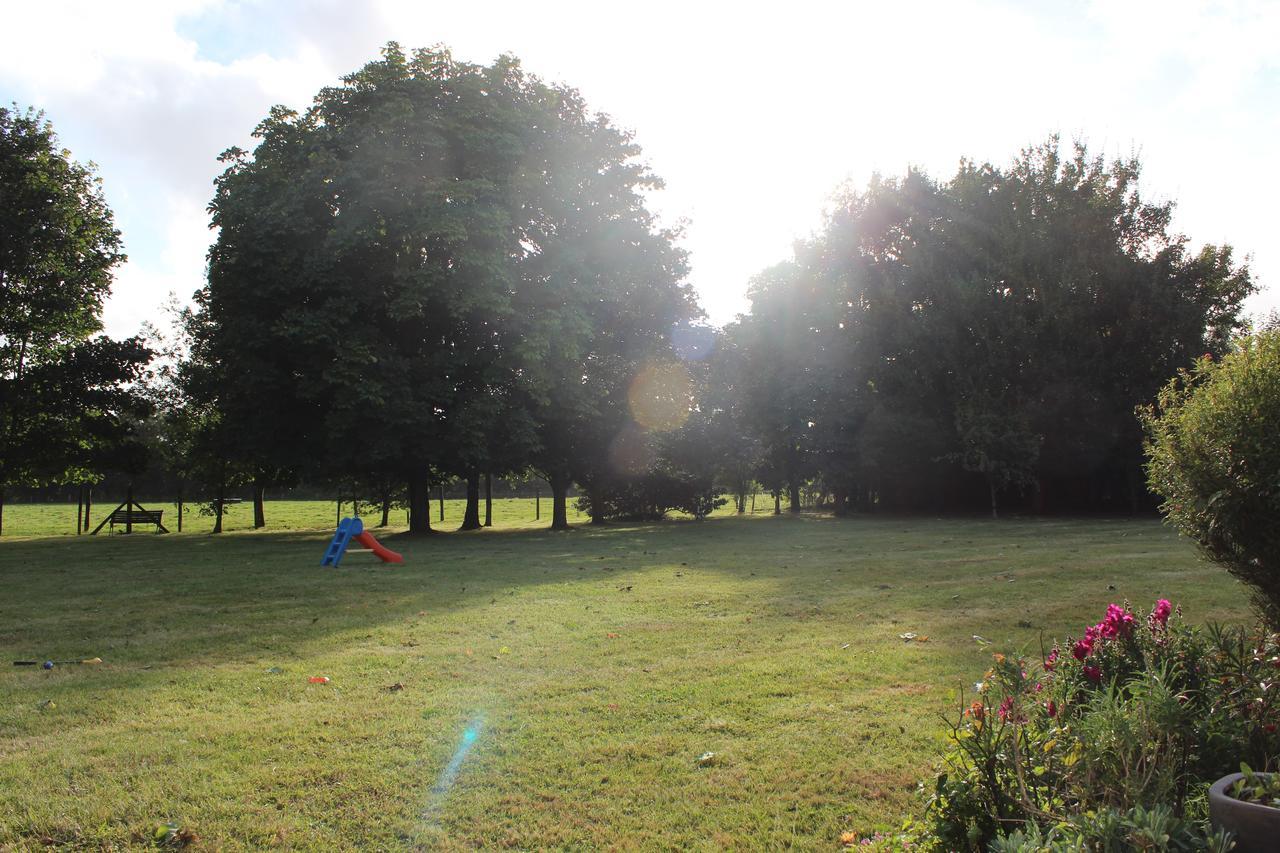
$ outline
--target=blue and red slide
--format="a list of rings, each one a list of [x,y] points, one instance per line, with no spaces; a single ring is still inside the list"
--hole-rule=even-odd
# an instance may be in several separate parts
[[[364,531],[361,519],[357,518],[343,518],[339,523],[336,531],[322,559],[321,565],[337,567],[350,542],[354,539],[379,558],[382,562],[400,564],[404,562],[402,555],[387,548],[377,541],[371,533]]]

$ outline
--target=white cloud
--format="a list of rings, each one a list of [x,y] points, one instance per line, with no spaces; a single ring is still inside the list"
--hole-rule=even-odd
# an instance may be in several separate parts
[[[16,101],[43,106],[76,156],[98,160],[131,256],[106,317],[113,333],[126,333],[173,289],[185,294],[199,284],[209,237],[204,212],[221,149],[249,143],[249,133],[274,102],[304,109],[316,91],[376,55],[379,46],[394,37],[408,48],[446,42],[460,58],[483,62],[512,51],[535,73],[582,88],[590,103],[635,131],[649,161],[669,186],[654,202],[669,222],[687,218],[695,284],[714,319],[725,320],[740,308],[748,276],[788,255],[792,241],[819,226],[822,206],[841,181],[921,165],[940,178],[964,155],[1001,162],[1052,132],[1083,136],[1112,156],[1142,151],[1147,193],[1179,201],[1178,225],[1198,241],[1229,241],[1255,255],[1255,270],[1270,284],[1280,267],[1266,223],[1278,183],[1269,158],[1278,123],[1274,106],[1280,73],[1271,41],[1280,28],[1277,4],[1108,3],[1030,8],[1016,3],[788,4],[651,3],[639,8],[592,3],[452,5],[390,2],[187,2],[58,5],[21,4],[6,10],[7,35],[0,54],[0,84]],[[1280,303],[1274,290],[1254,302],[1258,309]]]

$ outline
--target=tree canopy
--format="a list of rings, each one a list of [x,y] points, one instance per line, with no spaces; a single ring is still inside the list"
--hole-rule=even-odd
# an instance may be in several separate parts
[[[673,233],[660,229],[644,205],[643,191],[656,187],[629,136],[589,109],[575,90],[543,84],[507,56],[486,67],[459,62],[441,48],[404,53],[393,43],[381,58],[322,91],[304,114],[276,107],[258,128],[255,152],[228,151],[210,210],[219,233],[192,321],[195,358],[218,377],[206,386],[222,421],[240,440],[221,451],[244,469],[322,469],[333,475],[393,474],[408,485],[411,530],[427,531],[426,488],[441,477],[515,469],[511,447],[558,485],[584,473],[592,454],[606,439],[591,432],[647,353],[663,348],[669,325],[695,311]],[[563,520],[564,493],[556,498],[557,519]]]
[[[0,511],[6,486],[35,486],[84,478],[104,466],[104,449],[121,440],[142,403],[127,387],[139,378],[151,355],[140,339],[113,341],[100,335],[102,306],[110,290],[113,269],[124,260],[120,238],[92,167],[76,163],[59,144],[51,125],[40,112],[0,108]]]
[[[902,509],[977,506],[983,491],[994,514],[1000,499],[1025,499],[1036,509],[1134,508],[1142,503],[1141,436],[1133,408],[1150,400],[1167,378],[1201,352],[1223,353],[1238,322],[1241,301],[1253,290],[1248,268],[1235,264],[1230,247],[1207,247],[1197,252],[1170,230],[1171,203],[1151,204],[1139,193],[1137,159],[1106,163],[1077,143],[1064,157],[1057,137],[1002,167],[963,161],[953,178],[941,183],[914,169],[899,179],[875,178],[863,192],[846,192],[819,235],[799,247],[794,260],[758,276],[751,294],[753,311],[728,331],[750,365],[743,392],[763,454],[761,481],[792,490],[814,475],[834,497],[838,511],[871,504]]]

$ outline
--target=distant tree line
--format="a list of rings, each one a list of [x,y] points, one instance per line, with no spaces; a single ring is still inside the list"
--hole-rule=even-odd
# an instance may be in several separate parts
[[[151,478],[216,508],[242,489],[252,494],[256,526],[266,525],[265,495],[304,486],[407,510],[411,532],[429,532],[431,489],[446,481],[465,483],[464,530],[478,527],[485,483],[541,476],[549,485],[553,529],[567,529],[570,491],[593,520],[658,517],[675,508],[701,518],[730,496],[741,513],[759,490],[796,511],[803,502],[848,511],[1136,510],[1152,505],[1141,472],[1141,432],[1133,412],[1194,357],[1227,351],[1252,280],[1226,246],[1194,251],[1170,229],[1171,206],[1141,199],[1136,158],[1108,164],[1078,145],[1063,158],[1057,138],[1026,151],[1007,168],[965,161],[946,183],[914,170],[842,195],[821,231],[751,283],[751,311],[721,331],[703,324],[677,231],[660,226],[645,201],[660,186],[630,135],[589,109],[577,90],[545,83],[505,56],[486,67],[457,61],[443,48],[406,53],[392,43],[379,59],[324,90],[303,113],[276,107],[257,128],[255,151],[228,150],[209,210],[217,232],[204,285],[168,335],[120,342],[94,336],[120,242],[90,171],[71,162],[40,115],[0,111],[5,199],[29,185],[61,187],[0,208],[0,488]],[[68,234],[60,245],[33,240],[59,228]]]
[[[801,486],[816,479],[831,496],[836,513],[877,507],[908,512],[1014,505],[1036,511],[1131,510],[1152,506],[1142,469],[1142,432],[1134,408],[1150,402],[1168,378],[1203,354],[1222,355],[1240,327],[1241,301],[1254,290],[1247,267],[1235,263],[1230,247],[1207,246],[1196,253],[1170,229],[1172,203],[1149,203],[1139,194],[1137,158],[1107,164],[1077,143],[1064,158],[1057,137],[1023,152],[1008,168],[963,161],[954,177],[941,183],[914,169],[894,181],[880,178],[840,199],[821,234],[797,248],[794,259],[763,272],[751,285],[751,312],[726,330],[726,384],[736,389],[734,430],[758,480],[774,491],[789,490],[794,507]]]

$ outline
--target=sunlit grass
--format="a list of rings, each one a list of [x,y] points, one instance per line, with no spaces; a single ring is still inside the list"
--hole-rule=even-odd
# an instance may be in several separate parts
[[[0,649],[7,659],[102,656],[103,665],[0,671],[0,844],[142,845],[158,823],[176,823],[211,848],[246,849],[280,845],[306,849],[518,847],[835,848],[840,832],[896,824],[914,806],[914,786],[939,760],[943,720],[990,660],[971,635],[1025,650],[1096,620],[1109,601],[1129,598],[1142,609],[1162,595],[1182,604],[1191,621],[1245,619],[1240,588],[1155,521],[1017,521],[784,518],[761,517],[578,529],[568,534],[502,529],[424,538],[385,536],[407,563],[394,569],[355,554],[337,571],[318,567],[333,518],[320,518],[314,531],[195,536],[69,537],[0,542]],[[898,639],[907,630],[929,637],[925,644]]]
[[[77,508],[75,504],[8,503],[4,509],[3,539],[39,536],[75,535]],[[337,501],[268,500],[264,508],[268,530],[308,530],[334,527],[341,516],[350,516],[355,511],[350,500],[343,503],[340,516]],[[545,495],[541,498],[495,497],[493,501],[493,528],[505,530],[547,528],[551,522],[551,499]],[[466,502],[460,499],[445,499],[442,514],[439,500],[430,501],[430,522],[442,530],[453,530],[461,526]],[[224,516],[224,530],[228,532],[254,529],[252,505],[247,502],[228,505]],[[214,517],[192,504],[185,504],[183,515],[183,533],[207,534],[213,530]],[[164,524],[171,534],[177,532],[177,504],[143,501],[146,510],[164,510]],[[118,505],[120,501],[97,501],[91,508],[91,531]],[[371,529],[381,522],[381,507],[361,502],[359,510],[362,521]],[[392,509],[389,520],[392,527],[407,526],[406,510]],[[773,513],[772,498],[757,500],[755,513],[760,515]],[[571,523],[587,520],[570,499],[567,515]],[[717,516],[733,515],[731,503],[716,511]],[[151,533],[156,528],[141,524],[134,532]],[[103,527],[100,536],[112,533],[112,527]],[[484,505],[482,500],[480,516],[483,520]]]

